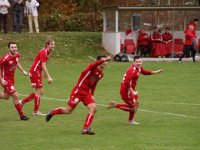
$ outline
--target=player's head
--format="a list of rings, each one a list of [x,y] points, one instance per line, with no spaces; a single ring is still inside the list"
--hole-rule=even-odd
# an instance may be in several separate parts
[[[158,26],[155,26],[154,28],[154,32],[157,33],[161,32],[160,31]]]
[[[11,41],[11,42],[8,43],[8,48],[11,54],[14,55],[17,51],[17,46],[16,42]]]
[[[169,32],[170,28],[168,27],[166,27],[165,30],[165,32]]]
[[[97,60],[105,60],[106,58],[106,56],[104,55],[98,55],[96,59]],[[104,63],[99,66],[101,69],[104,69],[107,64],[106,60]]]
[[[45,46],[49,51],[53,51],[55,47],[55,41],[54,40],[50,38],[50,39],[47,40],[45,44]]]
[[[198,17],[197,19],[196,17],[193,21],[195,25],[197,25],[199,21]]]
[[[139,56],[135,56],[134,58],[134,62],[133,62],[136,67],[139,68],[141,67],[143,62],[141,57]]]
[[[101,60],[106,58],[106,56],[104,55],[98,55],[96,58],[96,60]]]
[[[193,25],[189,25],[188,29],[189,27],[189,30],[194,30],[194,26]]]
[[[141,28],[140,31],[141,33],[145,33],[145,29],[143,28]]]

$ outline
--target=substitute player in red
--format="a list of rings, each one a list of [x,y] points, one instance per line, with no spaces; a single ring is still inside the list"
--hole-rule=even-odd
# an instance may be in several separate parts
[[[49,112],[46,118],[47,123],[54,115],[63,114],[70,114],[76,107],[80,101],[89,109],[89,111],[86,117],[86,119],[83,128],[82,134],[86,134],[91,135],[96,134],[90,130],[90,127],[93,121],[95,113],[96,113],[96,102],[94,96],[93,98],[94,93],[97,83],[103,76],[103,70],[107,63],[106,61],[108,61],[112,59],[112,56],[110,55],[108,56],[97,56],[97,61],[93,63],[92,63],[82,72],[78,81],[75,86],[72,90],[71,94],[66,107],[60,107]]]
[[[109,103],[108,108],[109,109],[113,108],[117,108],[129,112],[129,115],[128,124],[139,124],[138,122],[134,121],[134,117],[136,113],[139,104],[138,101],[138,96],[136,88],[138,77],[139,79],[140,74],[147,75],[157,74],[163,71],[161,68],[161,70],[151,71],[145,70],[142,66],[142,60],[139,55],[134,57],[134,62],[128,69],[124,75],[123,79],[121,84],[120,93],[122,100],[127,104],[118,104],[115,102],[114,101]]]
[[[11,95],[13,98],[13,103],[19,115],[21,120],[27,120],[29,119],[24,113],[20,104],[18,100],[18,94],[14,86],[14,75],[16,68],[17,67],[24,75],[28,75],[28,74],[22,67],[19,62],[20,55],[17,51],[17,44],[14,42],[10,42],[8,43],[9,53],[4,56],[0,59],[0,81],[1,85],[4,89],[4,91],[2,92],[0,92],[0,98],[8,100]]]
[[[193,42],[195,38],[200,38],[200,37],[195,35],[194,32],[195,27],[193,25],[189,25],[188,29],[186,29],[184,33],[185,33],[185,37],[184,48],[183,53],[180,57],[178,62],[181,63],[183,57],[184,58],[185,56],[188,57],[190,56],[190,51],[193,59],[193,62],[197,61],[195,59],[196,51],[193,45]]]
[[[48,59],[51,53],[54,49],[55,47],[55,43],[53,39],[48,39],[46,42],[45,47],[39,51],[35,58],[33,63],[30,69],[30,74],[29,72],[32,88],[36,88],[36,92],[31,93],[29,96],[22,100],[20,102],[22,106],[26,103],[34,99],[34,110],[33,115],[44,115],[46,114],[42,114],[39,110],[40,102],[40,98],[43,93],[42,73],[42,71],[43,71],[48,81],[48,84],[51,84],[53,80],[50,75],[48,71],[46,66],[47,62]]]
[[[167,54],[166,56],[169,57],[172,55],[172,41],[173,37],[171,33],[170,34],[170,30],[167,26],[165,29],[165,31],[162,35],[163,43],[164,43],[166,48]]]

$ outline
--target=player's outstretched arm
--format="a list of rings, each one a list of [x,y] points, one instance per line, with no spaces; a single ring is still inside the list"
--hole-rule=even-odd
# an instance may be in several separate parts
[[[25,71],[19,62],[17,64],[17,69],[18,67],[20,71],[26,76],[28,75],[28,72]]]
[[[160,69],[158,70],[150,72],[153,74],[156,74],[160,73],[164,71],[164,69]]]
[[[109,55],[106,57],[106,61],[109,61],[113,59],[113,55]]]

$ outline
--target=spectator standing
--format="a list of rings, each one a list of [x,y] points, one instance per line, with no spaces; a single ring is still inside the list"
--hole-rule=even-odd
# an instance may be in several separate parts
[[[29,33],[33,33],[32,21],[33,22],[34,22],[36,33],[39,33],[38,17],[38,12],[37,7],[39,7],[39,3],[35,0],[27,0],[26,2],[24,11],[25,15],[29,16],[28,17],[29,31]]]
[[[10,6],[10,4],[8,0],[0,0],[0,26],[3,25],[3,32],[6,33],[7,33],[7,21],[8,9]]]
[[[23,12],[23,6],[24,8],[23,0],[13,0],[13,32],[16,32],[21,33],[22,31],[22,22],[23,14],[22,16]]]

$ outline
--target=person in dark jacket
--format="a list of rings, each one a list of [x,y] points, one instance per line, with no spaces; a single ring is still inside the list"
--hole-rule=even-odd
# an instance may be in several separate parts
[[[22,21],[23,15],[22,17],[23,11],[23,6],[24,8],[23,0],[13,0],[13,32],[16,32],[21,33],[22,31]]]

